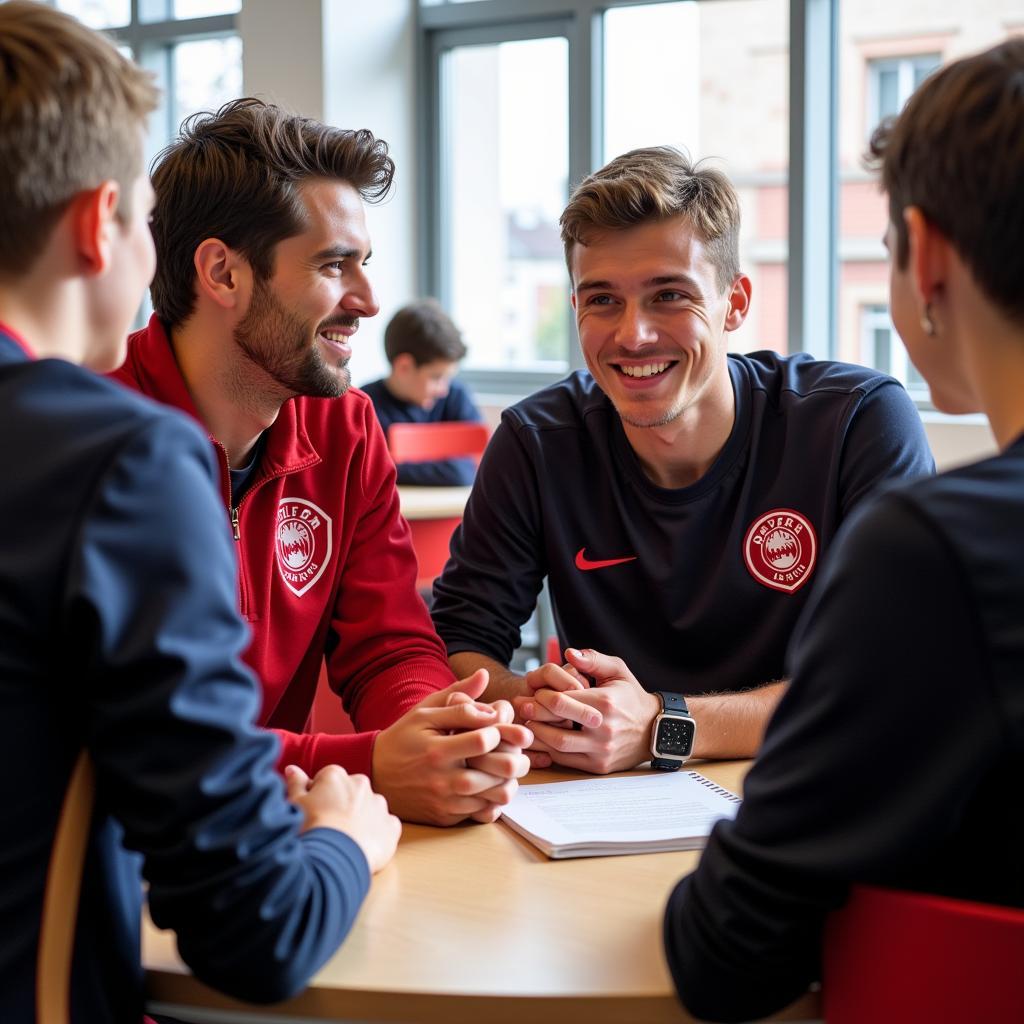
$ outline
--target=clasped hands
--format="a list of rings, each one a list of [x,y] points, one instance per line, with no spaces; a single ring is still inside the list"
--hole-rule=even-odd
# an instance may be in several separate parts
[[[495,821],[531,765],[523,750],[535,741],[531,729],[513,722],[514,712],[508,701],[500,700],[488,705],[477,700],[487,687],[488,672],[482,669],[423,700],[377,737],[373,753],[373,786],[385,796],[392,813],[406,821],[448,826],[468,818],[482,823]]]
[[[603,774],[633,768],[650,757],[650,737],[653,720],[661,709],[658,697],[645,691],[621,659],[590,650],[567,648],[565,665],[547,663],[526,674],[525,681],[530,691],[528,695],[515,697],[512,702],[519,719],[528,723],[535,739],[527,753],[534,768],[548,767],[553,763],[592,773]]]

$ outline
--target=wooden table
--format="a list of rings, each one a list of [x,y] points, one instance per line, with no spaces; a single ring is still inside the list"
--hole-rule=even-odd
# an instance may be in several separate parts
[[[502,824],[445,829],[406,825],[395,860],[375,877],[369,896],[346,942],[299,997],[266,1010],[229,1000],[192,979],[176,955],[173,938],[145,922],[143,950],[151,1012],[179,1013],[193,1021],[196,1007],[216,1009],[215,1021],[305,1021],[338,1018],[372,1021],[494,1022],[498,1024],[689,1022],[676,1000],[662,950],[661,921],[668,894],[679,878],[693,870],[699,854],[692,852],[550,861]],[[749,762],[696,764],[697,768],[722,785],[738,791]],[[820,1016],[817,996],[809,995],[772,1020],[807,1020]],[[581,777],[571,772],[533,772],[528,782],[548,782]]]
[[[404,485],[397,487],[402,514],[408,520],[433,519],[442,519],[462,516],[471,491],[471,486],[440,486],[436,487]]]

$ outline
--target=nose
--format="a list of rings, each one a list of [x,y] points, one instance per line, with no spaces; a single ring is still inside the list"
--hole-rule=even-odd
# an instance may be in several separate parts
[[[657,343],[657,330],[647,312],[639,303],[625,303],[615,331],[615,340],[622,348],[640,348]]]
[[[363,318],[375,316],[379,311],[379,304],[369,280],[362,267],[352,271],[353,275],[341,298],[341,306],[347,313]]]

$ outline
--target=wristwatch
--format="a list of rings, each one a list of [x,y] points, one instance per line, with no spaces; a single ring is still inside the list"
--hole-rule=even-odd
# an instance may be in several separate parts
[[[681,694],[655,691],[662,704],[662,710],[654,720],[651,739],[652,768],[667,771],[676,771],[691,755],[695,741],[696,723],[688,711],[685,699]]]

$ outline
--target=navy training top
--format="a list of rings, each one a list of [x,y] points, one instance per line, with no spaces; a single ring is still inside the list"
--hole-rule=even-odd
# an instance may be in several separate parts
[[[822,931],[827,913],[845,902],[851,883],[866,883],[1024,908],[1024,818],[1019,814],[1024,747],[1024,436],[994,458],[929,479],[894,487],[859,509],[843,532],[794,636],[790,661],[793,679],[768,728],[762,749],[744,784],[745,800],[735,821],[716,826],[696,872],[680,883],[670,899],[665,918],[666,956],[683,1003],[700,1019],[736,1021],[765,1017],[800,996],[819,975]]]
[[[299,833],[302,813],[285,799],[282,781],[274,771],[278,740],[253,726],[260,699],[257,683],[239,659],[249,638],[237,612],[235,557],[216,487],[210,442],[188,419],[62,359],[32,360],[12,337],[0,331],[0,711],[5,731],[0,803],[0,1021],[35,1020],[36,957],[50,853],[72,767],[84,747],[96,766],[96,792],[79,907],[67,906],[60,927],[76,927],[70,983],[71,1020],[77,1024],[140,1021],[143,1009],[139,940],[144,875],[153,921],[177,932],[179,952],[198,978],[246,1001],[277,1001],[294,993],[340,944],[369,886],[369,865],[351,838],[328,828]]]
[[[428,409],[398,398],[389,391],[383,378],[361,387],[371,400],[386,438],[392,423],[429,423],[459,421],[481,422],[482,417],[469,392],[456,378],[451,381],[448,394]],[[476,469],[474,459],[459,458],[397,464],[398,485],[451,486],[466,486],[473,482]]]
[[[432,616],[449,653],[480,652],[507,666],[546,575],[560,643],[621,657],[646,689],[696,694],[743,689],[784,677],[786,646],[822,559],[846,515],[882,481],[931,474],[934,467],[919,415],[903,389],[893,378],[863,367],[765,352],[728,357],[737,413],[731,435],[710,470],[692,486],[663,490],[646,476],[612,404],[586,371],[577,372],[506,410],[482,460],[462,524],[452,541],[452,559],[435,585]]]

